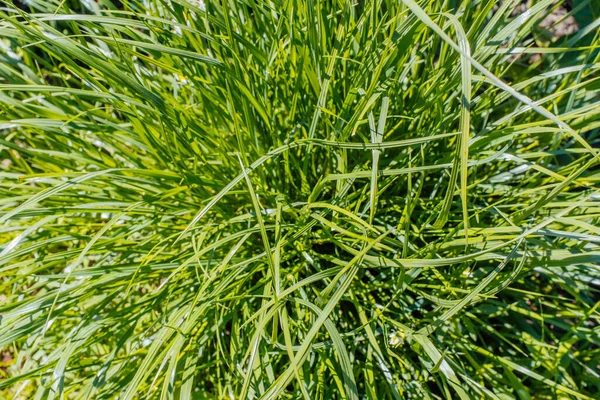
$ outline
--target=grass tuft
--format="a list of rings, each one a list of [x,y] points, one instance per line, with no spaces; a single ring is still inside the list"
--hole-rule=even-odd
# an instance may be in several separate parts
[[[599,8],[590,0],[568,5],[552,0],[536,1],[526,13],[513,13],[520,1],[416,0],[347,1],[171,0],[0,0],[0,397],[19,399],[203,399],[208,398],[487,399],[593,399],[600,393],[600,59]],[[570,21],[569,35],[559,36],[559,23]]]

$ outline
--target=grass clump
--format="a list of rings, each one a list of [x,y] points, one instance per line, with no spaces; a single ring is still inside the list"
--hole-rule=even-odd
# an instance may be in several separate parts
[[[355,1],[33,0],[2,3],[0,10],[0,162],[0,346],[3,356],[0,384],[2,397],[47,399],[220,398],[392,398],[591,399],[599,394],[600,174],[599,21],[593,1],[582,1],[564,15],[581,21],[578,32],[557,38],[539,24],[561,4],[550,0],[536,1],[525,15],[512,15],[518,1]]]

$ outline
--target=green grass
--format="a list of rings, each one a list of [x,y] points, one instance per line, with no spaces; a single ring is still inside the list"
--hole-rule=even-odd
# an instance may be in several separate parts
[[[3,0],[0,11],[0,397],[8,399],[202,399],[206,398],[307,399],[593,399],[600,393],[600,47],[599,15],[595,0],[579,1],[568,15],[577,18],[579,32],[558,38],[538,24],[559,5],[550,0],[534,1],[528,14],[510,15],[519,1],[433,0],[326,1],[320,0],[97,0]]]

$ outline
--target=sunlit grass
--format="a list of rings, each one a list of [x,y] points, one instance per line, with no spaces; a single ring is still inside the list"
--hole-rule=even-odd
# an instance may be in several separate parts
[[[600,391],[600,168],[599,14],[593,1],[578,2],[566,17],[576,17],[578,32],[557,38],[538,24],[559,5],[550,0],[536,1],[525,15],[511,15],[518,1],[225,1],[169,0],[121,1],[0,1],[0,397],[29,399],[244,398],[593,399]]]

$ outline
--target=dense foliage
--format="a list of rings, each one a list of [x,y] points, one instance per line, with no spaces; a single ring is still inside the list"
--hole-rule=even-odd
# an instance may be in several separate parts
[[[562,5],[551,0],[532,1],[527,13],[514,12],[520,1],[436,0],[325,1],[321,0],[0,0],[0,397],[26,399],[243,398],[591,399],[600,393],[600,153],[600,21],[595,1],[579,1],[549,25],[541,23]],[[579,29],[562,36],[553,28],[573,17]]]

